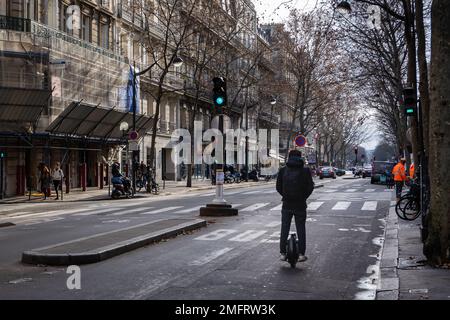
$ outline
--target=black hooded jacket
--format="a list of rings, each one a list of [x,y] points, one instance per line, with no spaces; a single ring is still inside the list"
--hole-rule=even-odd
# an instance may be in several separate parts
[[[300,157],[292,156],[288,160],[286,167],[281,168],[278,175],[276,187],[277,191],[282,197],[283,205],[283,209],[299,209],[304,210],[307,206],[306,201],[313,191],[314,185],[311,174],[309,169],[304,167],[304,162]]]

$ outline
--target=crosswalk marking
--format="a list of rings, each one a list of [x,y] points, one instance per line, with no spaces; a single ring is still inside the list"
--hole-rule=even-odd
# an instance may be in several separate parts
[[[62,220],[65,218],[61,217],[55,217],[53,218],[48,218],[41,220],[37,220],[37,221],[33,219],[34,220],[26,220],[22,222],[23,224],[27,226],[39,224],[47,222],[50,222]],[[26,223],[29,221],[34,221],[32,222]]]
[[[279,243],[280,233],[280,231],[276,231],[270,235],[268,239],[263,239],[259,242],[264,243]]]
[[[241,210],[242,211],[254,211],[258,209],[262,208],[270,204],[271,203],[257,203],[252,205],[251,205]]]
[[[244,195],[248,195],[257,193],[261,193],[261,190],[255,190],[257,191],[252,191],[241,193]]]
[[[142,212],[141,214],[145,215],[156,214],[166,212],[173,210],[180,209],[178,208],[183,208],[183,206],[174,206],[170,207],[167,207],[150,211],[146,212]]]
[[[101,210],[97,210],[89,209],[89,211],[88,212],[84,212],[76,214],[73,215],[76,216],[86,216],[98,214],[112,212],[117,211],[122,209],[119,208],[108,208]]]
[[[365,192],[372,192],[376,191],[376,189],[366,189]]]
[[[320,202],[312,202],[307,205],[307,209],[313,211],[317,210],[324,202],[322,201],[318,201]]]
[[[217,230],[216,230],[207,234],[206,234],[193,239],[196,240],[204,240],[211,241],[218,240],[227,236],[231,234],[236,232],[236,230],[230,229],[219,229]]]
[[[261,193],[266,194],[270,194],[278,192],[274,189],[271,189],[269,190],[264,191]]]
[[[353,192],[357,191],[357,189],[346,189],[345,192]]]
[[[279,221],[275,221],[271,222],[265,225],[267,227],[275,227],[281,224],[281,222]]]
[[[199,210],[199,209],[204,206],[197,206],[195,207],[194,207],[178,211],[174,212],[177,213],[187,213]]]
[[[229,241],[242,242],[247,242],[255,239],[267,232],[266,230],[262,230],[258,231],[254,230],[248,230],[243,233],[236,236],[230,239],[229,240]]]
[[[110,214],[113,216],[119,216],[128,214],[137,212],[141,212],[149,209],[154,207],[148,207],[144,208],[140,207],[142,208],[138,208],[127,210],[117,212]]]
[[[229,247],[214,251],[206,255],[199,259],[193,261],[188,265],[195,266],[200,266],[210,262],[215,259],[216,259],[220,256],[232,250],[234,248],[227,248]]]
[[[361,210],[374,211],[376,210],[377,206],[377,201],[366,201],[363,206]]]
[[[278,206],[271,208],[273,209],[269,209],[272,211],[276,211],[281,210],[282,206],[282,204],[281,204],[277,205]]]
[[[335,206],[331,209],[334,210],[344,210],[348,209],[349,205],[350,207],[351,202],[341,201],[340,201],[335,204]]]

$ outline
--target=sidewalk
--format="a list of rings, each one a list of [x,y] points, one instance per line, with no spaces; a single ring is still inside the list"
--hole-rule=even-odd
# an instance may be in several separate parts
[[[420,228],[421,222],[420,217],[414,221],[405,221],[398,218],[395,212],[395,207],[391,207],[386,222],[385,236],[383,250],[381,260],[380,281],[377,291],[377,300],[450,300],[450,270],[432,267],[426,263],[426,259],[422,251],[423,246],[420,235]]]
[[[166,181],[164,189],[163,186],[163,182],[159,183],[160,187],[160,193],[157,195],[147,193],[143,191],[135,193],[135,198],[152,198],[177,194],[184,194],[197,191],[206,190],[215,191],[216,186],[211,184],[210,180],[197,180],[193,179],[191,188],[186,187],[186,181]],[[111,199],[108,193],[108,188],[107,186],[103,189],[99,189],[95,187],[91,188],[84,192],[79,189],[71,189],[70,194],[64,193],[63,200],[58,200],[58,202],[68,202],[91,201],[109,200]],[[28,195],[22,196],[12,197],[0,200],[0,204],[14,204],[36,202],[44,202],[42,195],[35,194],[35,196],[32,195],[30,201]],[[249,187],[260,187],[269,184],[275,185],[276,180],[272,180],[268,182],[261,180],[258,182],[245,182],[228,184],[224,184],[224,190]],[[315,188],[319,188],[325,186],[323,185],[332,181],[319,182],[315,181]],[[55,193],[53,189],[51,197],[44,201],[48,202],[54,202]]]

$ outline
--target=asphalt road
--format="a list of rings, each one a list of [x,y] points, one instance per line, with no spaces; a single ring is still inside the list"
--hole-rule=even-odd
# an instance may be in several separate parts
[[[158,219],[181,217],[198,217],[198,208],[213,199],[213,192],[207,191],[157,198],[71,203],[59,203],[5,206],[0,207],[0,222],[11,221],[17,226],[0,228],[0,299],[298,299],[374,299],[379,276],[379,258],[384,228],[384,219],[390,206],[392,190],[386,190],[384,186],[370,185],[369,179],[345,180],[338,178],[315,190],[309,200],[307,227],[307,262],[299,263],[294,270],[285,262],[279,261],[280,197],[275,191],[273,183],[262,183],[256,187],[235,189],[226,192],[226,199],[240,210],[237,217],[209,218],[207,227],[94,264],[81,266],[81,289],[69,290],[66,284],[69,275],[64,267],[31,266],[22,264],[20,260],[23,251]]]

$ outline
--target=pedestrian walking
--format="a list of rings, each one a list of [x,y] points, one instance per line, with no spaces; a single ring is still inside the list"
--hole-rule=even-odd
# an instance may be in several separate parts
[[[41,190],[44,195],[44,200],[48,199],[47,198],[48,196],[49,198],[51,193],[50,190],[50,182],[51,180],[50,171],[47,166],[43,165],[42,168],[41,177],[40,175]]]
[[[392,171],[392,175],[394,176],[394,180],[396,189],[396,196],[397,202],[400,200],[403,186],[406,180],[407,180],[406,173],[406,167],[405,169],[406,160],[405,158],[401,158],[399,163],[397,163],[396,167],[395,165]]]
[[[301,152],[297,150],[291,150],[285,167],[281,168],[277,178],[276,189],[282,197],[281,224],[280,247],[281,260],[286,262],[286,248],[292,217],[295,217],[297,236],[299,243],[299,251],[300,255],[298,261],[302,262],[308,260],[305,255],[306,247],[306,225],[305,227],[307,212],[306,213],[307,206],[306,201],[312,193],[314,189],[314,184],[309,169],[304,167],[304,161],[301,156]]]
[[[60,163],[58,162],[57,162],[52,174],[52,178],[54,187],[55,188],[56,196],[55,200],[58,200],[59,198],[59,191],[60,185],[62,189],[62,184],[64,176],[63,171],[60,167]]]

